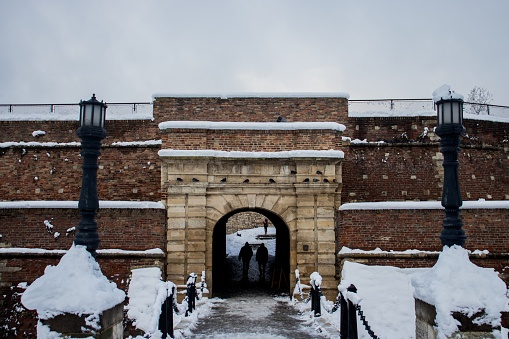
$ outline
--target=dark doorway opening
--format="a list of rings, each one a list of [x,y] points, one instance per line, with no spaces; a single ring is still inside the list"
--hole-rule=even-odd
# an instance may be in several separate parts
[[[224,216],[216,223],[213,233],[213,255],[212,270],[213,284],[212,289],[214,297],[226,297],[244,293],[255,290],[267,293],[289,294],[290,239],[288,227],[279,216],[270,211],[262,209],[251,209],[247,208],[235,210]],[[228,221],[232,216],[246,212],[255,212],[261,215],[260,222],[247,229],[232,230]],[[253,256],[250,261],[248,278],[242,276],[242,261],[238,259],[240,244],[244,245],[246,241],[251,241],[250,246],[253,252]],[[267,263],[265,276],[261,277],[256,259],[256,253],[262,243],[269,248],[269,259]],[[264,218],[268,219],[270,227],[267,235],[265,235],[262,222]],[[253,240],[253,232],[261,234]],[[231,247],[232,243],[239,244]],[[227,236],[232,237],[227,240]]]

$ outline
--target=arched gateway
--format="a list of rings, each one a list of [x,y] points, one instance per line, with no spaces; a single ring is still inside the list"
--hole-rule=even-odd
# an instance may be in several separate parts
[[[167,278],[179,284],[183,283],[190,272],[200,273],[205,270],[211,295],[218,286],[222,268],[221,262],[225,255],[225,227],[228,217],[236,213],[248,211],[258,212],[269,218],[276,228],[276,259],[289,277],[291,287],[295,282],[294,271],[297,267],[305,281],[313,271],[317,271],[322,275],[324,292],[336,290],[335,268],[336,256],[335,215],[340,205],[342,152],[341,147],[341,136],[344,126],[335,122],[299,121],[293,122],[287,117],[288,122],[256,122],[162,121],[159,125],[162,132],[162,146],[159,152],[162,166],[162,190],[167,209]],[[171,98],[157,98],[153,107],[168,107],[166,101],[183,103]]]

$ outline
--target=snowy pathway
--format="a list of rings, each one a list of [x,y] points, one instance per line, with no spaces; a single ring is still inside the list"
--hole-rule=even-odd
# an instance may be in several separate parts
[[[239,338],[245,339],[254,338],[318,338],[323,337],[313,329],[311,321],[304,322],[310,317],[298,313],[297,309],[289,303],[289,297],[276,297],[269,295],[266,291],[252,290],[246,290],[237,295],[224,299],[210,299],[213,304],[211,314],[207,317],[200,319],[197,324],[196,328],[192,330],[192,335],[185,338],[224,338],[228,339]]]

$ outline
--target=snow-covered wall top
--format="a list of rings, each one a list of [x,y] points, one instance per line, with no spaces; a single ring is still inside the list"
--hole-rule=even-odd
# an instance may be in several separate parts
[[[158,94],[153,94],[153,99],[169,97],[174,98],[219,98],[223,99],[236,98],[343,98],[348,99],[350,94],[343,92],[238,92],[236,93],[180,93]]]
[[[73,209],[78,208],[78,201],[10,201],[8,202],[0,202],[0,209],[10,209],[33,208],[68,208]],[[163,204],[159,202],[141,201],[99,201],[100,208],[113,209],[163,209],[165,208]]]
[[[162,130],[169,129],[211,129],[218,130],[222,129],[241,130],[332,130],[343,131],[347,128],[344,125],[332,122],[222,122],[200,121],[167,121],[159,124],[159,128]]]
[[[80,109],[79,104],[15,104],[11,105],[7,104],[0,104],[0,121],[79,121]],[[153,114],[152,103],[108,103],[108,107],[106,113],[106,120],[153,120]]]
[[[375,202],[351,203],[343,204],[338,210],[387,210],[410,209],[420,210],[421,209],[443,209],[440,201],[404,201],[399,202]],[[477,201],[464,201],[461,209],[509,209],[509,201],[490,201],[481,200]]]
[[[270,152],[253,152],[231,151],[203,150],[161,150],[157,153],[162,157],[207,157],[230,158],[309,158],[344,158],[344,152],[333,150],[298,150],[292,151]]]

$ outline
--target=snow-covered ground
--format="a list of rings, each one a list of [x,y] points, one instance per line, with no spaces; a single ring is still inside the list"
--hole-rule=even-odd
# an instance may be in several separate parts
[[[426,268],[416,269],[404,269],[388,266],[368,266],[351,262],[345,262],[343,269],[341,287],[346,287],[353,283],[357,288],[361,307],[372,329],[379,338],[390,339],[404,339],[415,338],[415,321],[414,298],[415,289],[412,284],[412,280],[418,281],[424,277],[436,274],[437,269]],[[457,251],[449,250],[449,256],[452,254],[457,266],[453,273],[457,275],[466,282],[462,286],[468,290],[464,293],[475,295],[483,295],[482,306],[496,310],[507,306],[507,300],[505,285],[491,284],[486,281],[486,277],[492,278],[497,274],[492,270],[475,267],[468,261],[458,260],[457,255],[463,256],[463,248]],[[314,328],[323,327],[319,330],[323,335],[333,338],[339,338],[339,311],[328,313],[334,305],[334,300],[322,300],[322,317],[312,320]],[[252,244],[260,243],[256,236],[263,233],[263,227],[248,229],[227,236],[227,255],[235,258],[246,241]],[[212,305],[221,299],[214,298],[209,300],[201,300],[191,319],[184,319],[189,329],[195,328],[197,320],[210,315]],[[299,295],[295,295],[292,305],[310,318],[310,304],[302,302]],[[266,312],[266,305],[253,303],[250,310],[253,314]],[[366,339],[371,338],[358,318],[359,338]],[[479,283],[488,284],[485,293],[472,293],[471,288],[479,288]],[[264,241],[270,254],[274,255],[275,240]],[[250,265],[250,280],[257,277],[257,265]],[[451,298],[445,298],[445,308],[453,309],[455,301]],[[442,286],[443,294],[458,295],[457,291],[450,291],[452,287]],[[175,335],[182,338],[191,334],[192,330],[181,330]],[[508,334],[507,329],[503,329],[501,333],[496,334],[500,338],[507,338]],[[452,277],[445,276],[439,269],[442,279],[453,281]],[[241,264],[233,274],[241,277]],[[494,298],[492,292],[502,294]],[[473,301],[469,301],[470,305],[478,306]],[[276,230],[269,228],[269,235]],[[303,297],[307,297],[307,289]],[[265,309],[256,309],[258,306]],[[429,285],[437,286],[431,282]],[[243,311],[239,309],[239,315]]]
[[[454,330],[455,324],[447,317],[447,312],[459,310],[473,315],[479,307],[486,309],[487,314],[481,321],[497,324],[499,311],[509,310],[506,286],[492,269],[479,268],[469,261],[467,251],[461,248],[449,248],[445,247],[434,268],[404,269],[387,266],[368,266],[352,262],[344,262],[340,291],[353,283],[357,288],[359,303],[372,329],[382,339],[404,339],[415,338],[415,324],[414,295],[419,295],[421,299],[437,304],[440,338]],[[25,306],[37,309],[40,316],[52,316],[57,308],[77,312],[96,313],[123,299],[123,293],[101,276],[99,267],[84,249],[73,247],[56,267],[48,267],[45,275],[34,282],[26,291],[22,299]],[[149,338],[158,339],[162,336],[157,327],[161,304],[174,284],[162,282],[160,269],[149,268],[134,270],[129,291],[128,317],[149,336],[139,336],[135,339]],[[297,293],[290,303],[312,322],[313,329],[319,331],[321,336],[339,338],[339,311],[329,313],[334,304],[332,300],[322,300],[322,317],[314,319],[311,315],[310,304],[302,301]],[[175,317],[176,335],[180,339],[191,335],[199,320],[211,315],[213,305],[225,301],[218,298],[203,298],[197,302],[197,310],[188,317],[184,317],[183,312]],[[227,253],[238,265],[231,275],[241,277],[241,265],[237,258],[240,248],[247,242],[256,245],[262,242],[256,236],[264,233],[263,226],[227,235]],[[80,289],[90,288],[110,294],[113,298],[100,297],[100,302],[95,303],[89,297],[92,293],[69,295],[62,292],[71,284],[87,285]],[[249,312],[253,314],[267,313],[267,302],[250,304]],[[57,338],[54,333],[39,324],[39,338]],[[252,281],[258,277],[258,268],[253,258],[249,277]],[[274,255],[275,244],[273,240],[262,240],[268,248],[270,257]],[[370,338],[358,318],[359,338]],[[496,333],[496,338],[508,338],[508,329]],[[234,308],[232,312],[242,315],[247,310]],[[177,305],[183,311],[186,307],[185,303]],[[275,233],[275,228],[269,228],[269,234]],[[200,286],[200,271],[196,286]],[[282,301],[274,297],[274,303]],[[53,298],[56,293],[62,298]],[[301,324],[303,319],[294,319]],[[84,304],[88,309],[80,309]],[[91,278],[86,279],[83,272]],[[303,297],[307,297],[306,289]]]

